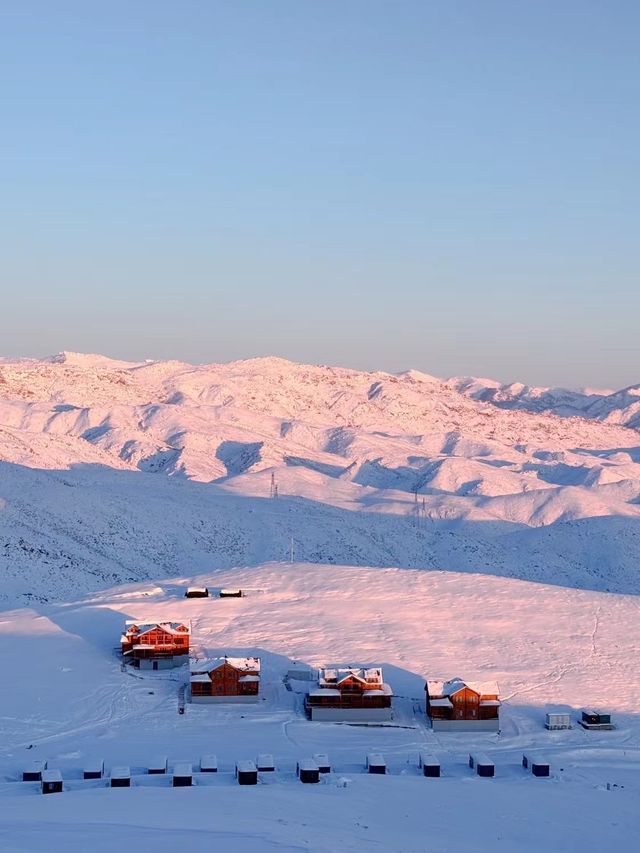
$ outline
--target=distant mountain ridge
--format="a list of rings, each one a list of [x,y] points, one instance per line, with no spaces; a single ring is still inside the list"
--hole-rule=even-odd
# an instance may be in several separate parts
[[[64,551],[89,584],[100,582],[91,573],[91,554],[99,545],[102,513],[111,517],[114,509],[95,501],[92,488],[121,504],[132,491],[157,506],[157,524],[148,512],[140,522],[147,536],[165,542],[160,560],[170,574],[177,535],[182,551],[190,552],[188,540],[174,532],[166,514],[177,492],[164,488],[163,480],[197,483],[224,516],[235,498],[237,512],[225,523],[247,546],[226,552],[215,523],[206,545],[221,567],[243,560],[263,562],[284,555],[291,532],[280,504],[276,526],[264,520],[275,509],[268,496],[306,501],[317,517],[314,532],[305,525],[297,540],[308,561],[382,565],[447,568],[461,565],[452,548],[444,548],[452,533],[478,555],[483,570],[533,579],[640,592],[637,540],[640,505],[640,392],[636,385],[613,393],[566,391],[460,377],[444,380],[416,371],[394,374],[298,364],[279,358],[260,358],[229,363],[195,366],[176,361],[123,362],[98,355],[63,353],[48,359],[0,359],[0,491],[0,531],[14,543],[16,526],[32,515],[34,533],[21,536],[34,549],[11,548],[14,578],[38,565],[38,547],[52,554]],[[154,576],[151,566],[140,575],[140,558],[129,558],[115,549],[111,572],[108,551],[95,558],[106,581]],[[541,548],[533,563],[530,549],[518,562],[514,550],[541,527],[554,533],[535,537]],[[609,552],[598,543],[591,551],[575,542],[576,529],[582,536],[617,537]],[[51,495],[60,491],[61,478],[76,490],[61,489],[67,513],[52,520]],[[206,526],[191,487],[181,493],[190,509],[182,524],[195,517]],[[341,535],[320,543],[316,535],[333,521],[339,520]],[[375,542],[372,525],[384,523],[391,546]],[[20,488],[27,483],[27,468],[40,471],[38,488]],[[59,548],[61,538],[80,547]],[[91,519],[83,515],[87,505],[95,507]],[[52,580],[45,595],[58,593]]]

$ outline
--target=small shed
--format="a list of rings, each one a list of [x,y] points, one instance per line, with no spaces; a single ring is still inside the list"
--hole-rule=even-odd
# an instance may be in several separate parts
[[[209,597],[209,591],[207,587],[188,587],[185,593],[185,597],[190,598],[198,598]]]
[[[302,783],[318,783],[320,780],[320,773],[318,764],[312,759],[304,759],[297,763],[297,773],[298,777]]]
[[[41,790],[43,794],[57,793],[63,791],[63,781],[61,772],[58,770],[44,770],[42,773],[41,786]]]
[[[549,730],[564,730],[571,729],[571,714],[563,712],[550,712],[546,714],[546,718],[545,727]]]
[[[495,767],[493,762],[483,753],[474,753],[469,755],[469,767],[475,770],[478,776],[485,777],[493,777],[495,774]]]
[[[22,776],[22,780],[26,782],[36,781],[41,783],[42,777],[42,772],[47,769],[47,760],[34,760],[24,770]]]
[[[131,786],[131,774],[129,766],[112,767],[110,778],[110,787],[114,788],[129,787]]]
[[[216,773],[218,769],[217,755],[209,754],[211,755],[202,756],[200,760],[200,772],[209,773]]]
[[[256,785],[258,781],[258,771],[254,762],[249,760],[237,762],[235,774],[239,785]]]
[[[419,766],[422,770],[425,777],[435,778],[440,777],[441,773],[440,761],[432,754],[421,752],[419,756]]]
[[[243,593],[241,589],[233,589],[225,588],[219,590],[219,598],[238,598],[243,597]]]
[[[100,759],[96,759],[86,763],[83,769],[83,777],[85,780],[92,779],[101,779],[104,774],[104,761]]]
[[[174,787],[184,787],[192,785],[193,772],[191,763],[185,762],[180,762],[175,765],[173,770],[172,785]]]
[[[275,771],[275,765],[273,757],[271,754],[260,754],[257,756],[256,765],[258,772],[271,772]]]
[[[167,770],[168,760],[166,756],[157,756],[149,763],[148,770],[148,775],[157,775],[166,774]]]
[[[326,774],[331,772],[331,766],[328,754],[321,753],[317,753],[312,756],[314,761],[318,764],[319,772],[322,774]]]
[[[586,729],[597,730],[609,730],[615,728],[612,722],[610,713],[590,709],[588,710],[582,710],[579,722],[582,727]]]
[[[370,774],[386,774],[386,762],[382,755],[378,753],[369,753],[366,758],[366,768]]]
[[[530,754],[524,753],[522,760],[522,765],[525,769],[530,770],[534,776],[543,777],[548,777],[550,774],[550,764],[548,760],[539,756],[531,756]]]

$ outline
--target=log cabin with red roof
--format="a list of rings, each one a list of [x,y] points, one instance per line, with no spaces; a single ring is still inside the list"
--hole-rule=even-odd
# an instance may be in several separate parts
[[[144,622],[136,621],[127,621],[121,640],[121,650],[124,660],[141,669],[166,669],[181,665],[186,661],[190,647],[190,628],[183,623],[177,622],[155,621]]]
[[[192,661],[190,683],[192,702],[197,704],[210,703],[245,703],[258,701],[260,681],[260,659],[255,657],[233,657],[226,656],[204,661]]]
[[[426,713],[430,717],[434,731],[499,731],[499,714],[500,702],[498,685],[494,682],[484,682],[464,681],[458,677],[445,681],[428,680],[425,685],[426,697]]]

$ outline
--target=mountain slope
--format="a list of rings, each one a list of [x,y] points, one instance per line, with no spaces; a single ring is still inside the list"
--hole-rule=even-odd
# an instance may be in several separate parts
[[[292,549],[309,562],[474,570],[579,587],[640,593],[640,434],[622,423],[633,401],[633,389],[608,395],[552,393],[472,379],[445,381],[414,371],[396,375],[296,364],[276,357],[197,367],[179,362],[128,363],[99,356],[65,353],[46,359],[0,360],[0,527],[5,581],[1,594],[8,600],[15,596],[49,598],[124,580],[285,558]]]

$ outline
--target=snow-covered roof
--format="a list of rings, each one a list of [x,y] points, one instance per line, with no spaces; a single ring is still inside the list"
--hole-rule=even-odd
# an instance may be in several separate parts
[[[217,756],[214,754],[210,754],[201,757],[200,762],[200,769],[217,769],[218,764],[217,760]]]
[[[140,634],[156,628],[160,628],[170,633],[175,633],[181,635],[190,634],[190,628],[182,622],[176,621],[157,619],[159,620],[148,620],[142,621],[132,620],[128,620],[124,623],[130,633],[134,627],[138,630],[134,633]]]
[[[484,753],[478,752],[480,753],[471,753],[470,757],[473,761],[474,765],[492,765],[493,763],[491,759]]]
[[[191,762],[179,762],[174,765],[173,772],[173,776],[186,777],[192,776],[193,769]]]
[[[341,691],[336,688],[325,688],[319,687],[309,691],[309,696],[341,696]]]
[[[318,771],[319,769],[318,762],[313,758],[303,758],[298,763],[298,769],[302,771]]]
[[[130,768],[127,766],[112,767],[111,774],[110,774],[112,779],[121,779],[130,777]]]
[[[369,668],[353,667],[339,667],[335,668],[319,668],[319,683],[334,684],[339,684],[348,679],[353,678],[365,684],[371,684],[380,685],[383,681],[382,669],[378,667]]]
[[[453,695],[466,687],[481,696],[485,695],[499,695],[499,689],[497,683],[492,681],[483,682],[479,681],[465,681],[458,677],[446,681],[436,680],[428,680],[426,685],[430,699],[447,697]]]
[[[495,700],[491,699],[493,700],[481,700],[479,704],[480,704],[480,707],[497,707],[501,705],[500,700]]]
[[[393,694],[391,687],[387,684],[382,684],[377,687],[373,689],[365,689],[362,694],[363,698],[366,698],[374,696],[392,696]]]
[[[84,772],[102,772],[104,769],[104,761],[101,759],[89,759],[84,765]]]
[[[148,768],[153,769],[166,769],[168,761],[167,756],[156,756],[153,760],[149,762]]]
[[[44,770],[42,773],[42,783],[58,782],[62,782],[62,775],[60,770],[54,769],[49,770]]]
[[[453,706],[450,700],[446,698],[442,698],[430,699],[429,703],[431,707],[437,707],[452,708]]]
[[[242,676],[238,679],[239,683],[260,682],[260,676],[250,674]]]
[[[236,763],[236,768],[238,772],[256,772],[256,766],[254,762],[250,760],[241,760]]]
[[[259,672],[261,667],[260,658],[254,657],[233,657],[224,656],[220,657],[198,661],[190,661],[191,673],[199,673],[210,672],[227,663],[237,670],[242,671],[255,672]]]
[[[47,768],[47,760],[34,760],[27,765],[24,772],[35,773],[41,772]]]
[[[199,673],[197,674],[192,674],[190,678],[190,683],[210,683],[211,680],[208,673]]]
[[[154,630],[159,629],[172,635],[183,636],[189,633],[188,629],[180,623],[168,623],[157,623],[151,624],[138,632],[138,636],[142,636]],[[182,631],[177,629],[182,626]]]

